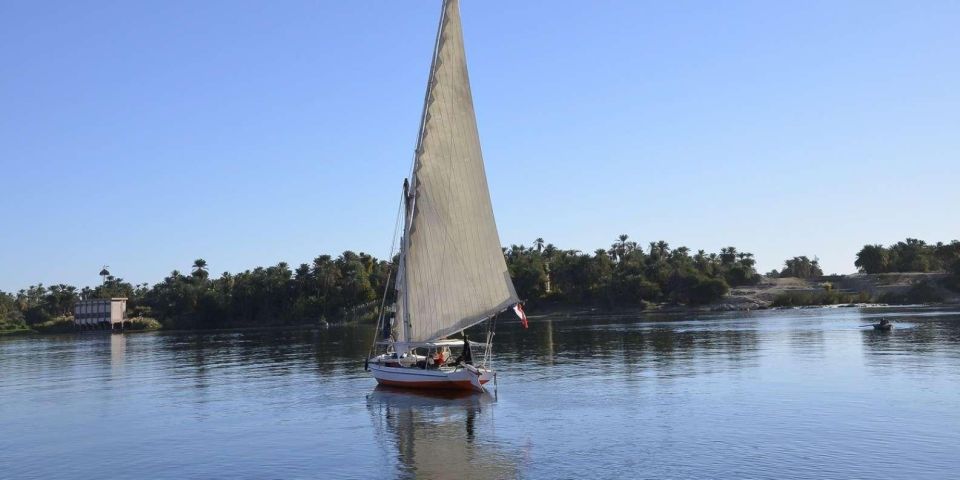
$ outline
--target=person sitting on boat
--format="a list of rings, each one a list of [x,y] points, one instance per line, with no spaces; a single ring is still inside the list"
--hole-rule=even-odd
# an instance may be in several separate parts
[[[433,365],[437,368],[443,366],[450,356],[450,352],[448,347],[444,347],[437,350],[433,357]]]
[[[882,327],[884,327],[890,324],[889,320],[888,320],[885,318],[884,318],[880,320],[879,325]]]

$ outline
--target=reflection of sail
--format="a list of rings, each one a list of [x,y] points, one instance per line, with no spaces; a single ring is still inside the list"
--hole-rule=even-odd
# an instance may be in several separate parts
[[[491,420],[490,409],[494,400],[489,394],[478,395],[470,392],[454,392],[439,395],[377,387],[368,397],[368,404],[381,444],[395,443],[402,471],[414,478],[462,479],[479,478],[515,478],[518,474],[516,456],[498,447],[492,438],[483,438]]]

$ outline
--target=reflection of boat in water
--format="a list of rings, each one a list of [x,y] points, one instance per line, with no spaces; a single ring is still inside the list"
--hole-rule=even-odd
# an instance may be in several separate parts
[[[417,478],[459,479],[482,478],[517,478],[518,455],[501,448],[493,441],[474,441],[478,432],[492,426],[492,405],[496,400],[488,393],[478,394],[468,391],[422,391],[379,386],[366,398],[381,445],[395,444],[400,468],[407,475]]]
[[[380,340],[365,364],[379,384],[424,389],[462,389],[483,391],[483,385],[496,377],[489,364],[493,336],[492,319],[517,305],[519,301],[505,262],[496,226],[484,167],[467,69],[460,18],[459,0],[443,0],[443,4],[420,126],[411,175],[404,183],[400,208],[403,212],[396,286],[395,318],[384,316],[382,307],[377,329]],[[465,338],[453,340],[449,336],[486,321],[488,326],[486,337],[479,342],[467,342]],[[453,358],[458,348],[462,348],[459,357]]]
[[[477,395],[470,391],[458,390],[437,390],[419,391],[380,385],[376,387],[368,397],[368,401],[387,407],[397,408],[441,409],[450,408],[466,408],[478,410],[482,407],[495,403],[495,397],[488,393]]]

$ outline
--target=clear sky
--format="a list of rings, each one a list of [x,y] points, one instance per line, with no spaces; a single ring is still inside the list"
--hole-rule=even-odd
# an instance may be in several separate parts
[[[855,252],[865,243],[891,243],[910,235],[930,241],[960,239],[960,1],[659,2],[630,0],[462,0],[463,21],[479,125],[502,242],[529,244],[540,236],[560,247],[592,251],[624,232],[644,244],[655,239],[714,252],[729,244],[756,254],[762,272],[778,266],[791,255],[819,256],[827,272],[852,272]],[[294,265],[348,249],[388,255],[402,178],[410,166],[440,4],[439,0],[59,2],[10,0],[0,3],[0,287],[9,292],[37,282],[95,285],[101,264],[128,281],[156,283],[175,268],[187,272],[194,258],[206,258],[214,275],[285,261]]]

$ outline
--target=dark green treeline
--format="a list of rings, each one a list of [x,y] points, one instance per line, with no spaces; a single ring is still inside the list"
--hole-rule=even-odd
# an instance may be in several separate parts
[[[393,289],[384,287],[392,276],[392,263],[367,254],[348,251],[335,258],[326,254],[293,269],[285,263],[211,277],[206,260],[197,259],[187,274],[175,271],[158,283],[134,285],[118,277],[107,276],[101,286],[79,289],[70,285],[32,286],[13,294],[0,292],[0,331],[24,329],[69,316],[78,299],[127,297],[130,314],[159,319],[166,328],[198,329],[255,326],[295,325],[367,318],[375,314],[384,290],[391,304]],[[520,298],[532,305],[590,305],[604,307],[645,307],[649,302],[696,305],[718,301],[733,287],[759,283],[753,255],[728,246],[717,253],[692,252],[686,247],[671,248],[666,242],[652,242],[645,248],[621,234],[610,247],[589,253],[561,249],[538,238],[530,247],[514,245],[503,251]],[[948,287],[960,290],[960,242],[928,244],[912,238],[889,247],[866,245],[857,255],[856,266],[866,273],[952,271],[945,281]],[[813,278],[823,275],[817,261],[804,256],[787,259],[782,270],[768,275]]]
[[[948,244],[941,242],[934,244],[928,244],[922,240],[909,238],[888,247],[881,245],[866,245],[857,253],[855,265],[861,271],[865,273],[890,273],[951,271],[960,274],[960,241],[955,240]]]
[[[367,318],[376,314],[383,291],[388,293],[388,303],[392,302],[393,288],[385,288],[388,277],[392,279],[392,263],[367,254],[348,251],[335,258],[328,255],[320,255],[310,263],[293,268],[282,262],[274,266],[257,268],[236,274],[226,273],[211,277],[206,260],[197,259],[187,274],[175,271],[155,285],[134,285],[119,277],[107,276],[101,286],[79,289],[70,285],[32,286],[15,294],[0,293],[0,331],[34,326],[70,315],[77,299],[127,297],[131,316],[142,315],[160,320],[166,328],[200,329],[272,325],[295,325]],[[652,242],[646,251],[622,234],[610,248],[598,250],[591,254],[560,249],[539,239],[531,247],[513,246],[503,250],[520,298],[533,304],[548,303],[605,306],[643,306],[650,302],[668,302],[682,304],[703,304],[719,299],[733,286],[759,282],[752,254],[739,252],[733,247],[723,248],[720,253],[691,252],[685,247],[671,249],[666,242]]]
[[[608,249],[599,249],[590,254],[574,250],[562,250],[537,238],[532,248],[515,245],[504,251],[514,283],[521,298],[533,303],[590,304],[608,307],[629,306],[642,306],[649,302],[663,302],[698,305],[713,302],[723,297],[730,287],[758,283],[761,277],[755,271],[755,261],[752,254],[738,251],[735,247],[725,247],[718,253],[707,253],[701,250],[694,254],[686,246],[673,249],[665,241],[651,242],[646,250],[625,235],[621,235]]]

